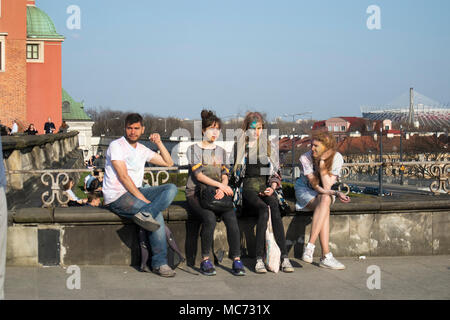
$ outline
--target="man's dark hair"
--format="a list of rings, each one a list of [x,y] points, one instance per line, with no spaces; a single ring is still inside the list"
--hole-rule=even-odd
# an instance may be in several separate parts
[[[94,179],[90,184],[88,188],[86,189],[90,192],[93,192],[98,189],[98,188],[102,186],[102,185],[98,179]]]
[[[100,198],[100,195],[96,192],[91,192],[90,194],[89,192],[87,199],[88,199],[88,203],[92,203],[92,201],[93,201]]]
[[[143,119],[141,115],[137,113],[130,113],[132,114],[128,114],[125,120],[125,127],[126,127],[131,124],[133,124],[139,122],[143,127]]]

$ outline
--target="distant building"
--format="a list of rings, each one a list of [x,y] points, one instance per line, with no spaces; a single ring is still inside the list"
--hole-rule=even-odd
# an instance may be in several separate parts
[[[0,0],[0,95],[1,107],[0,118],[1,122],[7,124],[16,119],[22,129],[32,122],[41,134],[43,132],[44,124],[50,116],[57,127],[61,126],[62,118],[61,102],[62,88],[61,53],[62,43],[65,38],[57,32],[51,19],[47,14],[37,7],[34,0]]]
[[[412,127],[419,128],[429,128],[433,130],[445,128],[450,126],[450,109],[448,104],[446,105],[432,99],[416,91],[405,93],[387,104],[380,106],[363,106],[360,108],[363,117],[372,120],[380,120],[389,119],[397,123],[407,123],[409,120],[410,112],[413,111],[412,119],[415,119]]]
[[[92,127],[94,123],[88,114],[84,110],[84,106],[83,102],[77,102],[62,88],[62,120],[66,121],[69,126],[69,131],[79,131],[79,147],[83,152],[85,159],[86,159],[95,154],[94,150],[92,149],[92,145],[94,141],[92,139]]]
[[[386,130],[392,130],[392,121],[388,120],[387,121],[364,119],[366,118],[352,117],[335,117],[327,120],[319,121],[314,123],[312,129],[315,130],[322,129],[331,132],[338,137],[342,136],[346,136],[350,133],[355,133],[361,135],[367,134],[374,131],[378,132],[381,127],[390,129],[383,129]]]

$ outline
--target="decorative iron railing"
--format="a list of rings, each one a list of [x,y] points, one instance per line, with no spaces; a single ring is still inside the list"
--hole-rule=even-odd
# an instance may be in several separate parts
[[[435,162],[391,162],[345,163],[342,168],[339,189],[347,194],[351,191],[348,184],[344,182],[354,175],[361,174],[369,174],[377,175],[379,171],[379,166],[382,165],[384,174],[388,175],[399,175],[410,176],[417,175],[418,170],[430,181],[429,190],[436,195],[442,193],[450,194],[450,162],[444,161],[439,161]],[[41,181],[44,186],[49,186],[50,190],[43,192],[41,196],[43,207],[51,207],[57,205],[66,206],[69,201],[67,193],[63,190],[62,186],[68,182],[70,174],[81,174],[86,172],[93,173],[95,169],[51,169],[47,170],[11,170],[6,173],[10,175],[21,174],[41,175]],[[150,174],[149,178],[143,180],[148,184],[152,186],[158,186],[160,180],[163,185],[169,180],[169,171],[177,171],[183,167],[149,167],[144,170],[145,175]]]
[[[22,174],[41,175],[41,181],[44,186],[50,186],[50,190],[43,192],[41,196],[42,202],[42,207],[51,207],[57,204],[62,207],[67,206],[69,199],[67,192],[63,190],[62,186],[68,183],[70,174],[76,174],[89,173],[93,174],[94,168],[90,169],[60,169],[38,170],[11,170],[6,173],[10,175],[17,174]],[[169,179],[169,171],[178,170],[178,167],[149,167],[144,169],[144,177],[144,182],[152,186],[158,186],[161,176],[161,183],[166,183]],[[148,174],[150,175],[148,179],[145,178]],[[160,175],[165,175],[164,177]]]

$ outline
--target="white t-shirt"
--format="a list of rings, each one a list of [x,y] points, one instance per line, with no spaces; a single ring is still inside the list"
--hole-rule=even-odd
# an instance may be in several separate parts
[[[108,148],[106,155],[105,173],[103,183],[103,190],[104,202],[106,205],[115,201],[128,191],[119,180],[116,172],[111,162],[115,160],[123,161],[126,163],[128,174],[137,188],[141,188],[143,180],[145,163],[151,160],[156,153],[138,142],[135,149],[128,142],[124,136],[111,142]]]
[[[69,195],[69,199],[73,201],[79,201],[80,199],[75,195],[73,191],[69,189],[70,190],[66,190],[67,194]]]
[[[18,127],[17,123],[14,123],[12,127],[11,133],[14,134],[12,133],[17,133],[18,131]]]
[[[303,169],[303,174],[306,176],[314,172],[312,155],[312,151],[309,151],[301,156],[300,159]],[[341,173],[342,166],[344,162],[342,155],[338,152],[336,152],[333,161],[332,165],[331,174],[340,177]]]

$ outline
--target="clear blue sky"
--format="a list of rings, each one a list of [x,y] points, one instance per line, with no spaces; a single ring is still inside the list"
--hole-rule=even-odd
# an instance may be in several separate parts
[[[36,0],[37,6],[44,10],[54,21],[58,32],[66,37],[63,47],[63,86],[77,101],[84,100],[86,106],[101,106],[119,110],[129,110],[161,116],[176,116],[182,118],[198,118],[202,107],[210,107],[223,117],[250,109],[267,112],[270,119],[285,113],[312,111],[313,119],[324,119],[334,116],[360,116],[360,105],[387,103],[414,87],[418,92],[444,103],[450,103],[450,0],[354,0],[328,1],[272,0],[134,0],[130,1],[98,0]],[[74,4],[81,8],[81,30],[70,30],[66,27],[67,7]],[[366,8],[373,3],[381,8],[381,30],[368,30]]]

